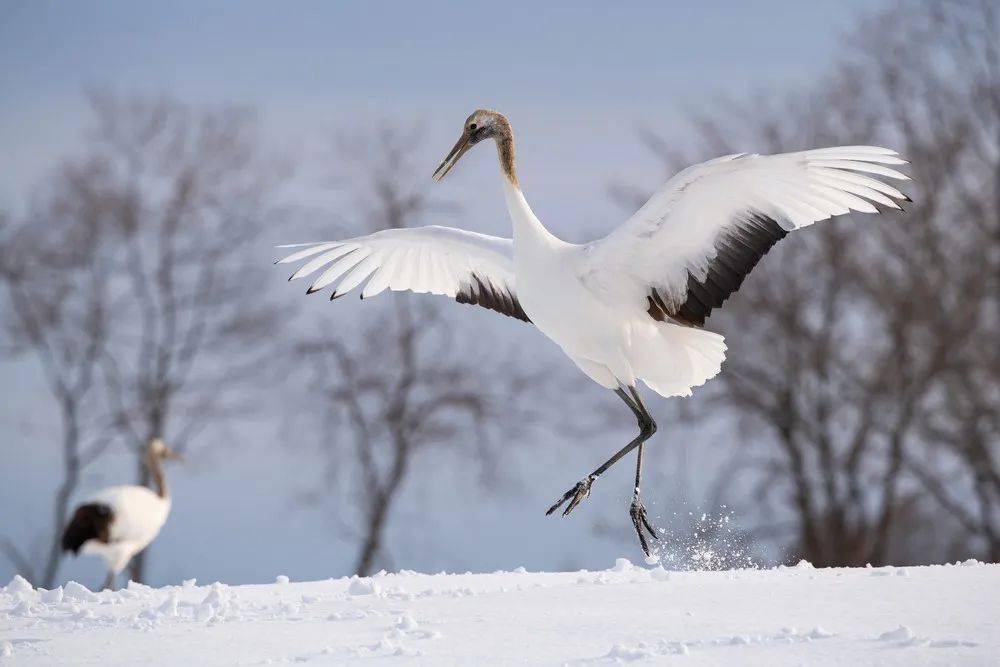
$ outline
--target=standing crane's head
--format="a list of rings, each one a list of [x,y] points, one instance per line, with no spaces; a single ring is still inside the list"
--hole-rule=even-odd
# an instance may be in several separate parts
[[[510,123],[503,114],[493,110],[477,109],[465,121],[462,133],[455,145],[432,175],[435,180],[440,181],[449,173],[459,160],[471,147],[484,140],[492,138],[496,141],[502,169],[513,184],[517,184],[514,168],[514,154],[512,133]]]
[[[161,438],[154,438],[149,445],[149,456],[162,460],[182,460],[182,456],[169,448],[167,446]]]

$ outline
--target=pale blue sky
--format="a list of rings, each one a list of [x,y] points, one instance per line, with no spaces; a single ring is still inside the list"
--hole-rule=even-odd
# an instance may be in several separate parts
[[[515,120],[523,152],[564,151],[559,157],[574,157],[572,145],[580,145],[581,155],[609,155],[607,149],[622,142],[635,149],[634,128],[641,123],[661,130],[687,109],[702,108],[718,96],[805,82],[834,57],[855,13],[873,3],[856,0],[734,2],[458,2],[102,2],[84,3],[17,0],[0,3],[0,145],[4,167],[0,174],[0,206],[15,207],[29,184],[76,138],[81,121],[81,89],[106,84],[125,92],[164,92],[189,100],[259,105],[277,135],[308,142],[307,135],[375,116],[428,122],[431,136],[446,130],[449,136],[469,111],[480,106],[500,108]],[[599,169],[604,175],[629,165],[610,161]],[[589,159],[582,168],[597,172]]]
[[[316,161],[336,129],[365,127],[380,119],[423,124],[427,134],[417,159],[428,179],[472,108],[490,106],[509,114],[517,133],[522,184],[537,214],[556,231],[572,239],[615,224],[625,216],[608,198],[606,187],[613,178],[653,188],[664,176],[638,143],[636,129],[645,125],[680,143],[686,139],[685,113],[709,106],[723,96],[792,89],[831,67],[855,16],[874,3],[851,0],[736,2],[396,2],[52,2],[24,0],[0,2],[0,208],[18,212],[56,159],[77,147],[87,111],[80,92],[87,86],[109,86],[123,93],[167,93],[184,101],[250,104],[260,108],[269,141],[292,157]],[[293,497],[312,464],[275,449],[271,429],[255,428],[256,440],[224,428],[207,436],[223,443],[175,474],[176,510],[158,545],[151,572],[155,584],[193,576],[238,582],[266,580],[279,572],[298,578],[343,574],[352,554],[329,539],[331,524],[320,511],[297,508]],[[415,483],[392,526],[396,566],[418,569],[605,567],[633,544],[596,537],[583,515],[555,525],[539,512],[589,464],[539,442],[542,453],[530,454],[552,472],[481,506],[458,494],[477,491],[459,482],[444,499]],[[54,451],[48,398],[30,362],[0,365],[0,532],[23,540],[47,522]],[[464,220],[445,221],[496,233],[507,228],[493,157],[482,150],[466,159],[439,191],[462,202]],[[494,332],[506,342],[537,346],[551,363],[567,363],[518,325],[498,322]],[[260,249],[260,261],[271,259],[270,243],[304,240],[302,229],[277,229]],[[96,562],[68,564],[63,573],[92,583],[100,577]],[[594,492],[608,503],[626,491],[628,471]],[[124,470],[90,473],[81,490],[117,480]],[[491,527],[472,541],[460,537],[469,523]],[[675,454],[650,452],[651,465],[666,465]],[[259,516],[279,516],[266,534],[258,529]],[[0,561],[0,583],[10,578],[8,563]]]

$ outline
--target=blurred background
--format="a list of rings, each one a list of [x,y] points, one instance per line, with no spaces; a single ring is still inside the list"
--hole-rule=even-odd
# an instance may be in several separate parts
[[[809,561],[817,565],[914,564],[1000,557],[1000,11],[990,0],[889,2],[773,0],[755,3],[462,3],[0,2],[0,581],[18,573],[47,588],[73,578],[92,586],[104,576],[99,560],[61,558],[56,540],[74,504],[102,485],[148,482],[140,454],[149,437],[161,436],[188,459],[166,470],[175,501],[167,526],[129,574],[146,583],[312,579],[385,569],[436,571],[597,568],[640,555],[627,514],[632,474],[628,465],[613,468],[570,519],[546,517],[544,511],[564,490],[634,435],[634,420],[617,399],[582,376],[556,347],[521,322],[428,296],[385,294],[370,302],[306,297],[287,267],[273,267],[277,244],[341,238],[392,226],[446,224],[504,236],[510,234],[493,151],[476,151],[440,186],[429,179],[473,108],[492,107],[507,113],[515,129],[522,186],[535,211],[556,234],[576,243],[599,237],[623,221],[668,176],[691,162],[738,151],[773,152],[845,144],[889,145],[912,161],[907,213],[843,218],[795,234],[776,247],[708,326],[727,335],[730,353],[721,375],[689,400],[646,398],[661,427],[648,450],[644,496],[652,521],[665,530],[661,556],[667,568],[726,568]]]

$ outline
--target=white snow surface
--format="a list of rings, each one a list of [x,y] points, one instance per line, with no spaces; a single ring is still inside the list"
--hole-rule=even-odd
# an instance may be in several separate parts
[[[1000,566],[975,562],[931,567],[843,569],[814,569],[806,563],[786,568],[713,572],[668,572],[619,560],[608,571],[563,573],[499,572],[488,574],[420,574],[412,571],[299,583],[280,576],[275,584],[238,586],[185,584],[156,589],[132,583],[124,590],[92,594],[73,582],[55,591],[37,590],[18,577],[0,591],[0,665],[85,664],[118,665],[345,664],[606,664],[644,662],[701,665],[985,665],[1000,664]]]

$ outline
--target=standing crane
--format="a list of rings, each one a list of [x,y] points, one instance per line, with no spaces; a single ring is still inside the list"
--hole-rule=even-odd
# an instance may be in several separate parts
[[[153,489],[136,485],[125,485],[109,487],[97,492],[87,501],[77,507],[62,536],[63,551],[97,555],[104,559],[108,572],[103,588],[113,588],[115,579],[135,555],[142,551],[155,539],[168,517],[171,507],[171,499],[162,466],[163,461],[181,458],[158,439],[152,439],[146,453],[146,463],[154,485]]]

